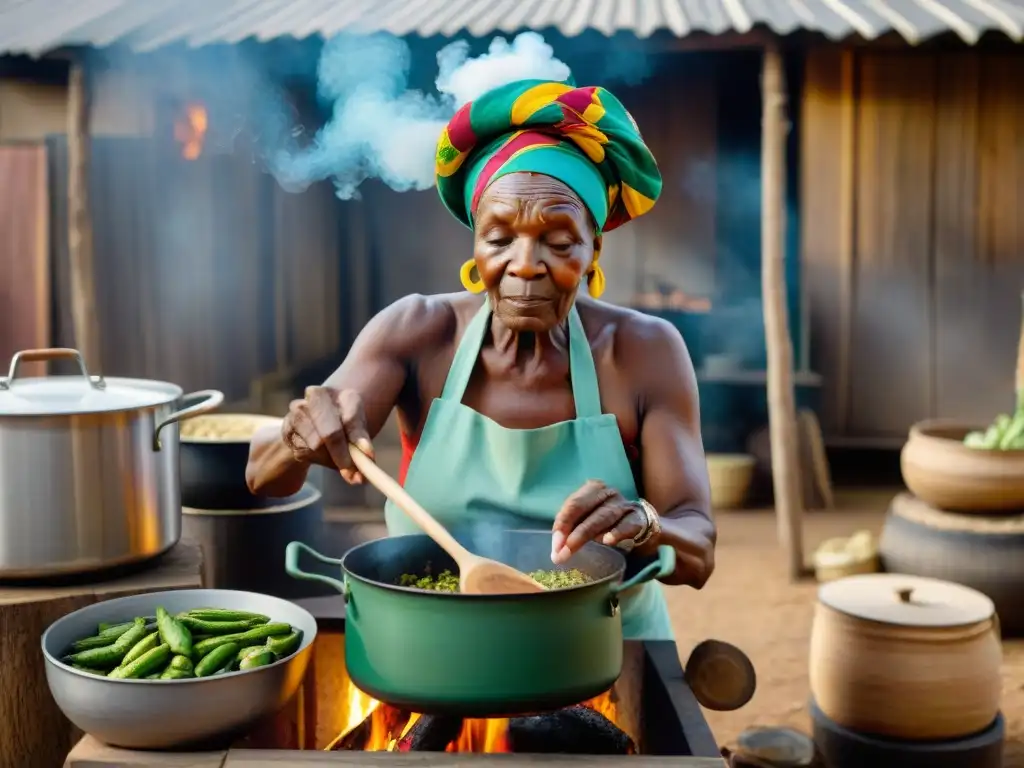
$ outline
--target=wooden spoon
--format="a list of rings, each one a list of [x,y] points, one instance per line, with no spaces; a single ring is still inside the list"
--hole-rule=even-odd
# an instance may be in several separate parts
[[[505,564],[475,555],[456,541],[446,529],[421,506],[389,475],[355,445],[349,444],[350,452],[356,467],[366,480],[374,486],[419,525],[425,533],[447,552],[456,561],[460,574],[460,591],[465,594],[513,594],[543,592],[546,588],[527,575]]]

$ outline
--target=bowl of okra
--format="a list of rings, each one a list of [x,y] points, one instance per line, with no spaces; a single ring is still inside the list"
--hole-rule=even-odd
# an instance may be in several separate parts
[[[278,598],[244,591],[203,589],[159,592],[114,599],[87,606],[54,622],[41,637],[47,681],[56,704],[77,727],[108,745],[132,749],[174,749],[197,745],[223,746],[259,720],[280,710],[296,694],[307,668],[316,631],[316,620],[297,604]]]

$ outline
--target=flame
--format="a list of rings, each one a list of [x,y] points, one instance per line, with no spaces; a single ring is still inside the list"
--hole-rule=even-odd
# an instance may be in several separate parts
[[[413,727],[421,715],[404,713],[369,696],[350,684],[347,705],[347,714],[343,731],[325,750],[344,749],[345,738],[358,729],[369,728],[369,733],[359,737],[359,748],[365,751],[399,751],[402,739]],[[506,753],[511,752],[507,738],[509,719],[495,718],[491,719],[465,719],[460,734],[447,746],[446,752],[471,753]],[[600,713],[614,723],[619,724],[617,705],[611,691],[581,704]]]
[[[184,113],[174,124],[174,137],[182,146],[182,157],[187,160],[194,161],[200,157],[208,127],[208,114],[206,109],[201,103],[190,103],[185,106]]]

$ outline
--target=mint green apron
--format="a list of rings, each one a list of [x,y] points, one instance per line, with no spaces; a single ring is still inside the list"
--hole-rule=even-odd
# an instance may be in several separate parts
[[[404,489],[443,524],[451,529],[472,520],[489,520],[509,529],[548,529],[566,498],[590,479],[599,479],[632,501],[639,498],[614,414],[602,414],[596,371],[592,353],[575,305],[569,316],[570,374],[577,419],[534,429],[508,429],[461,403],[490,322],[490,307],[486,300],[461,339],[440,398],[432,402],[423,431],[406,475]],[[626,639],[674,640],[661,584],[649,582],[622,594],[623,633]],[[388,501],[385,511],[389,536],[422,533],[421,529],[403,512]]]

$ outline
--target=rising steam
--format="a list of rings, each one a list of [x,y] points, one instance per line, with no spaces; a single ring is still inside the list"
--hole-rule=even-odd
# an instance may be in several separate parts
[[[297,152],[278,152],[270,160],[270,169],[283,187],[297,192],[320,180],[333,179],[339,199],[354,199],[362,182],[375,177],[396,191],[421,190],[434,186],[434,151],[439,134],[456,109],[491,89],[522,79],[567,80],[571,74],[568,66],[554,57],[552,48],[536,32],[524,32],[510,43],[501,37],[493,39],[486,54],[469,59],[469,43],[456,40],[438,52],[437,94],[408,89],[411,56],[408,45],[401,39],[385,34],[335,37],[324,45],[318,67],[318,89],[321,97],[333,104],[332,114],[308,148]]]

